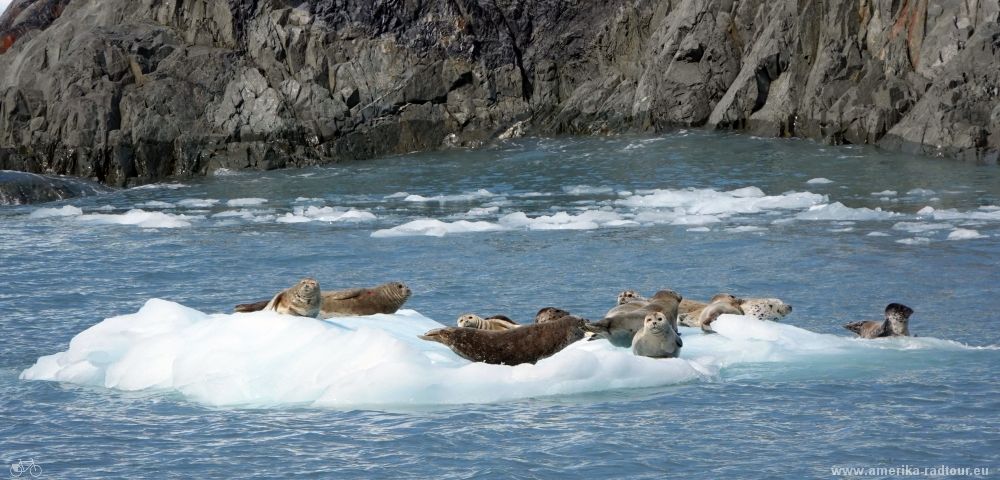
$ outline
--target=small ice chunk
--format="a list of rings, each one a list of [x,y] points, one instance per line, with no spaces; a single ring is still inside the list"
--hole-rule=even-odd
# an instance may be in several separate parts
[[[954,240],[952,241],[984,238],[987,236],[980,234],[977,230],[971,229],[966,229],[958,228],[949,233],[946,240]]]
[[[831,180],[826,178],[820,177],[816,178],[812,178],[805,183],[810,184],[828,184],[835,183]]]

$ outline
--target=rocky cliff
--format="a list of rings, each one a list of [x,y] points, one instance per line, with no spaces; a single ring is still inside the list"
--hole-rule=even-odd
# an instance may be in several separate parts
[[[524,134],[595,134],[695,126],[744,130],[757,135],[809,137],[835,143],[867,143],[900,150],[997,162],[1000,140],[1000,3],[980,0],[748,0],[424,0],[15,0],[0,22],[0,169],[69,174],[120,186],[174,176],[199,175],[218,168],[273,168],[308,165],[416,150],[479,145],[497,137]]]

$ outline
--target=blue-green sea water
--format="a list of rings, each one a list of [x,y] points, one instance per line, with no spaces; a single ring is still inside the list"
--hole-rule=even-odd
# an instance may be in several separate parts
[[[521,139],[481,150],[424,153],[298,170],[227,172],[44,205],[0,207],[0,457],[7,465],[34,460],[45,478],[665,478],[833,478],[837,467],[983,467],[1000,476],[1000,168],[889,153],[872,148],[683,131],[656,137]],[[505,314],[525,324],[541,306],[556,306],[598,320],[626,287],[648,295],[664,287],[702,301],[719,292],[781,299],[795,308],[780,324],[708,335],[685,329],[681,359],[656,361],[593,342],[520,367],[469,365],[438,344],[424,344],[408,331],[436,322],[452,325],[461,313]],[[234,304],[265,299],[310,275],[327,290],[402,280],[414,290],[405,315],[364,324],[254,323],[229,314]],[[854,340],[842,323],[879,317],[891,301],[910,305],[912,339]]]

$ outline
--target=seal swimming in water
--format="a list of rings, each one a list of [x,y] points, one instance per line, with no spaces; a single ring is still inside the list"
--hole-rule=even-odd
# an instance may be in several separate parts
[[[502,330],[506,330],[520,326],[515,322],[507,317],[502,315],[496,315],[484,319],[474,314],[464,314],[459,317],[456,324],[460,327],[472,328],[497,331]]]
[[[738,309],[739,309],[744,300],[727,293],[719,293],[712,297],[709,301],[704,303],[693,300],[681,300],[678,310],[678,321],[685,326],[698,327],[697,320],[702,310],[713,303],[726,303]]]
[[[587,330],[595,335],[589,339],[607,338],[613,345],[624,348],[631,347],[635,334],[644,327],[644,321],[648,313],[661,312],[669,322],[671,327],[676,331],[677,326],[676,322],[678,306],[683,296],[671,290],[660,290],[646,303],[633,310],[613,314],[586,326]]]
[[[511,366],[526,363],[533,363],[553,355],[573,343],[585,337],[586,320],[575,316],[568,315],[542,323],[531,324],[507,330],[493,331],[459,327],[447,327],[432,330],[418,337],[424,340],[437,342],[447,346],[458,355],[470,361]]]
[[[309,278],[303,278],[295,285],[278,293],[264,306],[262,310],[270,310],[284,314],[316,318],[320,311],[320,287],[316,280]]]
[[[367,288],[356,288],[322,292],[319,318],[326,318],[341,316],[369,315],[381,313],[388,314],[395,313],[406,301],[413,292],[402,282],[390,282],[375,287]],[[256,303],[236,305],[235,312],[250,312],[260,310],[266,306],[267,302],[256,302]]]
[[[897,336],[910,336],[908,328],[908,320],[910,316],[914,312],[913,309],[905,305],[897,303],[890,303],[885,309],[885,320],[881,321],[867,321],[851,322],[844,325],[845,328],[856,333],[861,337],[870,339],[873,338]]]
[[[760,299],[747,299],[743,301],[740,307],[744,314],[763,321],[778,321],[792,312],[792,306],[776,298],[762,298]]]
[[[705,333],[716,333],[711,328],[711,323],[715,321],[720,315],[725,314],[743,315],[743,311],[737,307],[734,307],[731,303],[725,302],[717,302],[709,305],[701,310],[698,317],[691,326],[700,327]]]
[[[646,315],[643,328],[634,336],[631,347],[634,355],[655,358],[675,358],[679,355],[680,349],[683,345],[681,338],[663,312],[653,312]]]

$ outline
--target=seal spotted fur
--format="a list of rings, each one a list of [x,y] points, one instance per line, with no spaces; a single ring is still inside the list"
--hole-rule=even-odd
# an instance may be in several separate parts
[[[676,332],[677,326],[676,321],[679,302],[683,299],[681,295],[671,290],[660,290],[647,302],[630,311],[617,312],[587,326],[588,331],[594,334],[590,339],[606,338],[615,346],[626,348],[631,347],[634,335],[644,327],[644,321],[648,313],[659,312],[663,313]],[[630,306],[635,304],[631,303],[622,306]]]
[[[391,282],[370,288],[356,288],[322,292],[319,318],[327,318],[339,316],[370,315],[380,313],[388,314],[395,313],[407,300],[412,292],[403,282]],[[235,312],[249,312],[261,310],[266,306],[268,302],[256,302],[256,303],[236,305]]]
[[[283,314],[316,318],[320,311],[320,287],[316,280],[309,278],[303,278],[296,285],[278,293],[264,306],[263,310],[270,310]]]
[[[485,319],[473,314],[464,314],[459,317],[456,324],[460,327],[472,328],[497,331],[502,330],[506,330],[520,326],[507,317],[502,315],[496,315]]]
[[[663,312],[652,312],[645,316],[643,329],[636,334],[631,346],[634,355],[654,358],[674,358],[678,356],[683,343],[679,335]]]
[[[910,336],[908,328],[908,321],[910,316],[914,312],[913,309],[905,305],[897,303],[890,303],[885,309],[885,320],[881,321],[867,321],[851,322],[844,325],[844,328],[856,333],[861,337],[870,339],[874,338],[896,336]]]
[[[516,328],[500,331],[492,331],[460,327],[447,327],[432,330],[418,337],[424,340],[437,342],[447,346],[458,355],[467,360],[492,364],[515,365],[526,363],[534,363],[557,353],[569,345],[583,338],[587,321],[578,317],[568,315],[547,322],[526,325]]]

